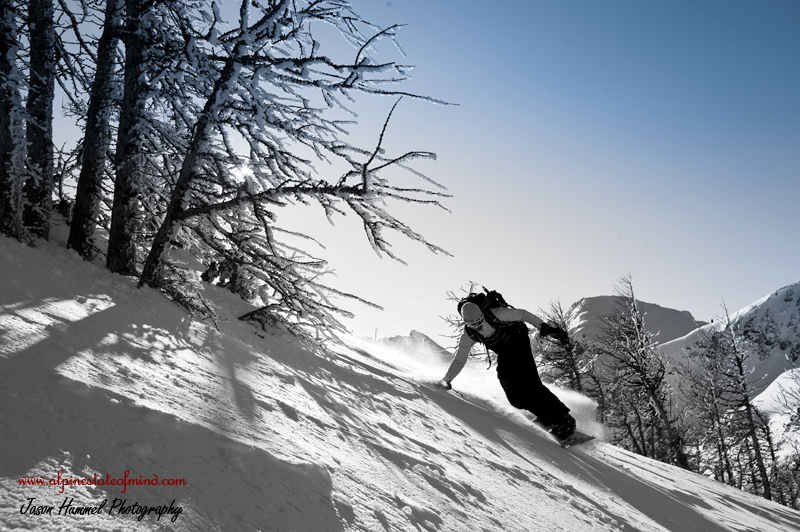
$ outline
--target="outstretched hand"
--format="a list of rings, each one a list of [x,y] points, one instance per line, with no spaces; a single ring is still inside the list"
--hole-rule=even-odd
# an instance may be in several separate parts
[[[560,343],[564,345],[569,345],[569,337],[566,331],[556,326],[551,326],[547,323],[543,322],[540,328],[540,335],[543,337],[551,337]]]

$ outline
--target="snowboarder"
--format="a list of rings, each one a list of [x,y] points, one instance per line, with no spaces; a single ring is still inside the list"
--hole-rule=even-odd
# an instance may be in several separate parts
[[[452,380],[462,371],[471,349],[478,341],[497,354],[497,376],[509,402],[514,407],[532,412],[541,424],[560,440],[567,440],[575,430],[575,420],[569,413],[569,409],[544,385],[539,376],[532,352],[526,323],[538,328],[541,337],[549,336],[563,343],[568,341],[567,333],[560,328],[551,326],[533,314],[523,309],[500,306],[482,308],[474,302],[467,301],[461,303],[459,311],[465,326],[452,362],[440,384],[443,388],[450,389]]]

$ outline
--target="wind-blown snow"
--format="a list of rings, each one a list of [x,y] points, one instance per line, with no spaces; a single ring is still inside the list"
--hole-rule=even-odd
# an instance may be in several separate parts
[[[0,529],[5,530],[85,530],[460,531],[664,531],[787,531],[800,529],[799,513],[693,474],[639,457],[604,443],[564,450],[505,401],[493,372],[481,361],[471,362],[454,383],[458,393],[439,392],[428,385],[442,376],[446,362],[423,352],[394,350],[374,342],[348,338],[349,348],[341,347],[322,356],[308,352],[288,336],[261,333],[234,318],[248,308],[232,295],[209,288],[203,296],[219,307],[218,331],[213,324],[194,320],[154,290],[136,290],[135,282],[83,261],[54,242],[32,249],[0,236]],[[122,477],[128,470],[130,478],[184,479],[186,485],[56,486],[19,485],[20,477],[76,479]],[[555,390],[577,414],[581,428],[602,437],[602,428],[591,423],[592,402],[576,394]],[[117,499],[129,507],[164,509],[164,515],[108,512]],[[105,507],[94,515],[57,515],[67,497],[75,507]],[[55,507],[49,516],[21,512],[32,497],[35,505]]]

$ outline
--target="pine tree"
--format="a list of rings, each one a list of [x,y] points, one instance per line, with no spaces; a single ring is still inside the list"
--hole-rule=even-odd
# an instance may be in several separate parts
[[[63,4],[60,19],[70,25],[57,34],[59,84],[66,94],[67,108],[86,133],[73,152],[80,154],[80,173],[68,245],[90,260],[100,251],[92,236],[99,222],[109,230],[106,266],[115,272],[134,276],[143,266],[140,283],[162,289],[194,310],[208,310],[195,273],[171,261],[170,249],[182,248],[207,267],[203,279],[224,284],[260,308],[247,319],[280,322],[294,332],[340,328],[336,315],[347,315],[333,300],[338,297],[362,298],[335,290],[322,281],[328,265],[303,248],[315,239],[278,224],[279,209],[287,205],[317,203],[332,222],[335,215],[355,214],[362,222],[369,243],[378,253],[398,260],[388,239],[392,232],[420,242],[434,252],[444,252],[390,213],[387,203],[394,201],[440,206],[443,188],[411,167],[416,160],[434,158],[434,153],[412,151],[388,154],[389,121],[402,97],[437,102],[399,89],[409,67],[377,58],[385,42],[396,44],[398,27],[380,28],[362,19],[343,0],[240,2],[238,22],[222,20],[231,10],[200,0],[179,1],[109,0],[105,6],[105,25],[98,31],[94,21],[102,18],[99,4]],[[377,142],[370,147],[347,140],[356,123],[342,118],[354,115],[359,95],[392,97],[383,127],[376,127]],[[333,28],[353,49],[353,56],[334,59],[324,53],[316,36],[320,27]],[[124,62],[118,62],[116,50],[124,51]],[[329,172],[319,173],[320,162]]]
[[[616,287],[619,304],[616,310],[606,318],[600,343],[603,355],[607,358],[605,365],[601,370],[608,389],[606,406],[608,419],[622,430],[620,436],[641,449],[645,454],[672,461],[681,468],[690,469],[689,460],[684,447],[683,414],[675,412],[673,391],[666,379],[668,370],[664,361],[657,352],[654,336],[645,326],[644,316],[636,300],[630,277],[624,277]]]
[[[725,375],[718,350],[712,347],[713,343],[707,338],[696,343],[687,353],[686,363],[681,370],[684,380],[683,393],[685,402],[691,406],[692,415],[696,421],[696,431],[700,436],[699,444],[704,448],[713,450],[712,455],[704,454],[703,459],[711,469],[715,479],[735,486],[738,473],[734,468],[735,443],[737,438],[733,430],[730,412],[734,405],[728,395]]]
[[[115,87],[116,48],[119,41],[122,1],[118,0],[108,0],[106,4],[105,20],[97,48],[95,73],[91,84],[83,144],[82,165],[78,181],[67,247],[74,249],[87,260],[91,260],[96,256],[98,249],[94,242],[94,237],[103,195],[103,186],[109,165],[109,150],[112,140],[112,117],[115,106],[112,95]]]
[[[24,141],[24,110],[21,97],[22,81],[17,63],[18,47],[18,20],[17,5],[14,0],[0,0],[0,233],[22,240],[27,237],[22,225],[22,189],[26,174],[24,166],[25,150]]]
[[[49,237],[51,211],[53,203],[54,181],[53,108],[55,93],[55,80],[56,70],[54,5],[53,0],[30,0],[28,7],[28,23],[30,46],[30,61],[27,103],[27,147],[28,167],[30,176],[24,187],[26,201],[23,216],[23,221],[33,235],[45,239]]]
[[[115,183],[106,264],[110,271],[126,275],[137,275],[137,248],[136,235],[141,225],[139,202],[145,168],[148,113],[147,106],[150,95],[146,57],[148,52],[147,47],[157,21],[153,15],[153,4],[146,0],[125,0],[125,24],[123,41],[125,48],[124,89],[118,129]]]
[[[576,338],[575,331],[576,318],[574,309],[565,310],[559,301],[551,302],[548,309],[542,312],[546,321],[566,331],[569,339],[566,343],[551,341],[547,341],[536,350],[541,352],[541,357],[544,364],[544,370],[552,373],[554,383],[582,393],[589,392],[593,387],[593,381],[591,376],[594,372],[595,355],[583,345],[582,341]]]
[[[765,445],[760,436],[769,428],[764,426],[764,419],[754,404],[754,400],[758,393],[755,381],[752,377],[752,367],[751,356],[740,332],[741,324],[734,322],[725,308],[723,327],[712,332],[690,352],[689,363],[693,393],[689,397],[705,396],[707,400],[696,405],[698,419],[712,427],[714,432],[707,434],[719,450],[719,456],[729,483],[733,474],[738,475],[737,482],[741,485],[749,478],[754,491],[768,499],[772,499],[770,475],[767,470],[768,456],[764,456]],[[730,468],[733,451],[739,451],[738,466]],[[740,442],[743,449],[735,449]]]
[[[726,327],[720,334],[715,337],[715,347],[724,358],[724,373],[728,380],[731,399],[736,402],[734,412],[742,417],[744,427],[751,446],[755,468],[761,479],[762,494],[765,499],[772,500],[771,487],[761,443],[758,436],[759,428],[759,416],[753,401],[757,394],[750,380],[751,368],[749,361],[749,354],[742,344],[735,326],[726,311]],[[754,486],[759,484],[754,480]]]

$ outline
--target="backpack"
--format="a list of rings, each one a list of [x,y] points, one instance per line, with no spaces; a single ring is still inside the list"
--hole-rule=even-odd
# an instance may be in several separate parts
[[[502,307],[513,308],[505,300],[499,292],[482,287],[485,293],[476,293],[472,292],[458,302],[457,309],[458,313],[460,314],[461,309],[465,303],[470,302],[477,304],[481,310],[485,315],[492,314],[486,312],[490,308]]]
[[[485,293],[476,293],[472,292],[458,302],[457,309],[459,315],[464,303],[471,302],[479,306],[487,323],[494,328],[500,330],[518,325],[513,322],[505,322],[498,320],[490,310],[492,308],[503,307],[514,308],[506,302],[504,298],[499,292],[482,287]],[[465,327],[465,331],[470,338],[486,346],[486,342],[477,333],[468,327]],[[486,352],[488,363],[488,370],[491,366],[493,362],[487,346]]]

